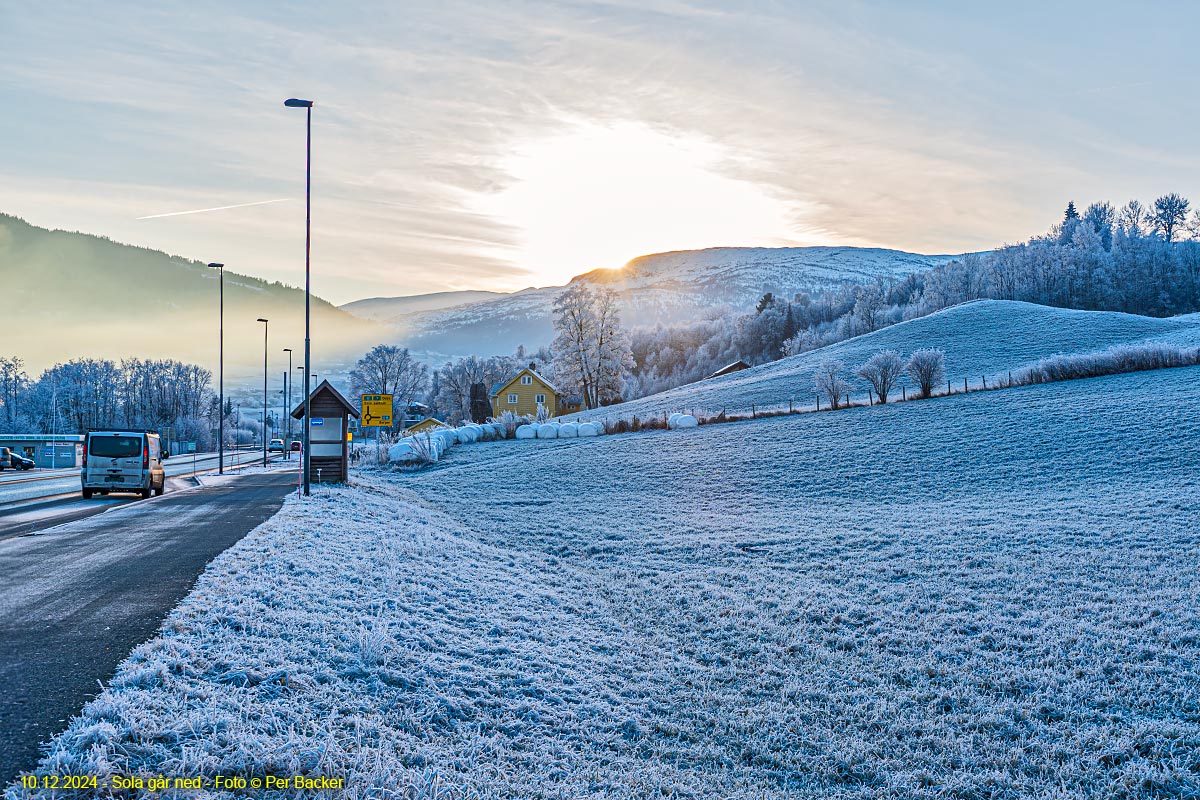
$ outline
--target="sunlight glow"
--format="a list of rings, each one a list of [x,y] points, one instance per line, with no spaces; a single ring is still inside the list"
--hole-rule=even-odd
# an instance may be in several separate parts
[[[515,249],[495,254],[529,270],[538,285],[565,283],[570,277],[595,268],[617,268],[636,256],[658,252],[719,246],[779,246],[814,243],[794,230],[795,206],[772,197],[753,184],[720,174],[716,169],[729,157],[720,146],[700,138],[669,135],[636,122],[605,126],[577,122],[555,137],[521,143],[503,166],[517,181],[498,193],[477,197],[473,209],[515,229],[518,242]]]

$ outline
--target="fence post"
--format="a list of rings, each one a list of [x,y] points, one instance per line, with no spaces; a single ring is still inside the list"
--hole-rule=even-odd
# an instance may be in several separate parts
[[[1009,388],[1011,388],[1013,384],[1012,372],[1010,371],[1009,370],[1008,377],[1008,384]]]
[[[789,398],[789,415],[793,413],[794,413],[794,398]]]
[[[752,404],[752,418],[756,418],[756,404]]]
[[[850,406],[850,395],[851,394],[847,393],[845,398],[845,402],[846,406]]]
[[[818,393],[816,396],[815,394],[816,400],[816,410],[820,412],[820,396]]]
[[[874,398],[873,391],[870,389],[867,390],[868,394],[869,404],[873,406],[873,396]]]
[[[952,393],[952,388],[951,383],[948,379],[947,384],[947,395],[953,394]]]
[[[964,393],[968,393],[968,384],[967,379],[968,378],[964,377]]]
[[[906,395],[905,388],[906,387],[902,386],[902,401],[906,400]]]
[[[983,388],[985,390],[987,389],[986,376],[986,375],[982,376],[981,377]]]

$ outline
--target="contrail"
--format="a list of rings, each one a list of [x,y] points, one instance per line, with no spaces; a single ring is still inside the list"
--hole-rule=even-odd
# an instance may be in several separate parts
[[[137,220],[141,220],[209,212],[230,209],[282,202],[289,200],[289,198],[276,199],[218,207],[150,215],[136,218]]]

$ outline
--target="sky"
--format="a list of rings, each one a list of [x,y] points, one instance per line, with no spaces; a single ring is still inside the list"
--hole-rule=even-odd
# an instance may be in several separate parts
[[[1200,68],[1200,7],[1189,3],[1043,2],[701,2],[689,0],[357,2],[50,2],[0,1],[0,210],[46,227],[90,232],[294,285],[303,283],[305,112],[282,107],[285,97],[313,98],[313,291],[334,302],[458,289],[508,290],[565,283],[571,276],[651,252],[718,246],[863,245],[939,254],[986,249],[1041,233],[1058,219],[1066,202],[1143,200],[1175,190],[1200,201],[1199,108],[1188,90]]]

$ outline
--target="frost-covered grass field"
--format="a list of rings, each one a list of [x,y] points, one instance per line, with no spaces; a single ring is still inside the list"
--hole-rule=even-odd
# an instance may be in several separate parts
[[[1200,368],[1181,368],[828,413],[596,439],[485,443],[461,447],[425,473],[361,473],[352,488],[323,491],[306,504],[296,502],[216,560],[156,639],[135,651],[103,694],[52,745],[42,771],[189,774],[310,771],[348,776],[348,797],[393,797],[434,769],[443,782],[491,798],[819,798],[1200,797],[1200,479],[1196,472]]]
[[[812,351],[714,379],[684,385],[668,391],[567,418],[625,418],[661,415],[664,411],[695,410],[714,416],[724,408],[730,413],[749,412],[753,404],[759,409],[786,409],[794,398],[797,409],[814,404],[813,378],[819,364],[826,359],[842,360],[850,372],[880,350],[893,349],[906,355],[923,348],[939,348],[945,351],[946,376],[959,391],[965,378],[972,387],[980,387],[985,376],[991,385],[1024,365],[1060,353],[1094,352],[1118,345],[1158,341],[1184,346],[1200,346],[1200,313],[1163,319],[1121,313],[1069,310],[1012,301],[983,300],[971,302]],[[858,390],[857,402],[866,402],[866,384],[849,374],[845,375]]]

